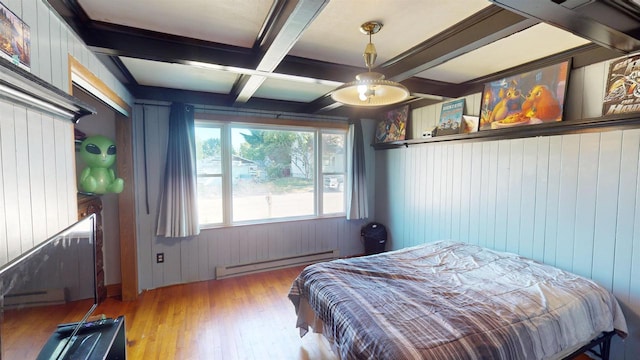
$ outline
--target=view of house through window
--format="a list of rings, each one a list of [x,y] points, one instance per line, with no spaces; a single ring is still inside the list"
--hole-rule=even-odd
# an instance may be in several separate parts
[[[199,216],[201,225],[231,224],[241,222],[261,222],[278,219],[344,214],[345,204],[344,187],[346,167],[345,143],[346,130],[249,125],[234,125],[197,122],[196,133]],[[225,152],[224,144],[229,144]],[[226,220],[224,214],[229,214]]]

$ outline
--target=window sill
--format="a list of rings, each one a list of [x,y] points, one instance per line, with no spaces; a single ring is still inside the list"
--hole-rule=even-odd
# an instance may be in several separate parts
[[[624,114],[576,120],[547,123],[523,127],[499,129],[482,131],[472,133],[438,136],[430,138],[412,139],[383,143],[372,144],[371,146],[376,150],[383,150],[418,144],[434,143],[455,141],[456,142],[469,142],[486,141],[546,136],[609,131],[636,128],[640,128],[640,114]]]
[[[212,230],[237,227],[275,224],[290,223],[306,221],[311,221],[328,219],[339,218],[346,218],[346,214],[333,214],[329,215],[323,216],[287,218],[277,219],[272,219],[267,221],[261,220],[241,222],[230,224],[206,224],[200,225],[200,230]]]

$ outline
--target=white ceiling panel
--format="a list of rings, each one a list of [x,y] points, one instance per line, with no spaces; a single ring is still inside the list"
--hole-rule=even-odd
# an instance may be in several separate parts
[[[322,11],[291,50],[290,55],[335,63],[365,67],[362,55],[369,38],[358,30],[363,23],[374,20],[381,22],[383,26],[379,33],[372,36],[372,42],[377,47],[378,57],[375,63],[378,65],[402,53],[490,5],[487,0],[446,1],[434,0],[332,0]]]
[[[340,85],[334,85],[326,84],[311,80],[307,81],[297,81],[275,78],[267,78],[254,95],[255,97],[262,98],[267,98],[279,100],[302,102],[308,102],[313,100],[326,94]]]
[[[589,41],[544,23],[535,26],[453,59],[447,62],[416,75],[418,77],[448,82],[461,83],[505,70],[570,49],[587,44]]]
[[[201,91],[224,94],[228,94],[238,77],[236,73],[172,63],[168,63],[124,57],[119,57],[138,83],[145,86],[164,87],[184,90]]]
[[[80,5],[92,20],[106,22],[187,37],[248,48],[252,47],[273,3],[273,0],[199,0],[178,1],[158,0],[78,0]]]

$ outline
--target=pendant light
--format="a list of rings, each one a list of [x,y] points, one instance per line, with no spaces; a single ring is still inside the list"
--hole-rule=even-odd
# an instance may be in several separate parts
[[[372,35],[380,31],[382,24],[375,21],[370,21],[361,25],[360,31],[366,35],[369,35],[369,42],[366,46],[363,56],[368,72],[363,73],[356,75],[356,80],[342,85],[332,92],[331,96],[334,101],[350,106],[371,107],[383,106],[397,103],[409,98],[409,92],[407,88],[401,84],[390,80],[386,80],[383,74],[371,71],[376,59],[377,55],[376,49],[371,40]]]

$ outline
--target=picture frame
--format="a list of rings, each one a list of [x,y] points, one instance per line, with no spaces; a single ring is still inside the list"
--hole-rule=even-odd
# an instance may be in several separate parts
[[[0,57],[8,60],[26,71],[30,71],[31,51],[30,27],[4,5],[0,2]]]
[[[625,57],[616,59],[610,62],[605,87],[602,112],[602,116],[612,115],[636,113],[640,112],[640,87],[638,83],[638,74],[640,74],[640,54],[636,54]]]
[[[518,126],[526,126],[549,122],[562,121],[564,112],[564,102],[569,79],[570,59],[560,63],[486,83],[482,93],[479,126],[480,131],[493,129],[510,128]]]
[[[465,103],[465,99],[457,99],[455,100],[443,103],[436,132],[436,136],[457,134],[461,133],[464,125],[463,120],[463,115]]]
[[[375,143],[381,143],[405,140],[407,123],[409,114],[409,105],[405,105],[398,108],[388,111],[384,115],[384,119],[379,122],[376,128]]]

